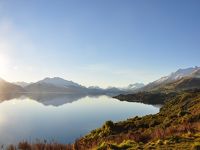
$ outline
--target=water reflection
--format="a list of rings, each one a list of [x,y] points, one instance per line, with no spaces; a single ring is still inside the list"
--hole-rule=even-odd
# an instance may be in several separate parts
[[[21,97],[23,94],[19,93],[1,93],[0,96],[0,102],[6,101],[7,100],[11,100],[12,99]]]
[[[26,94],[27,97],[34,100],[38,101],[38,102],[43,104],[44,105],[49,105],[58,106],[68,103],[72,103],[73,101],[77,101],[77,100],[82,98],[86,96],[87,95],[81,94],[55,94],[51,93],[47,94],[34,94],[28,93],[30,94]]]
[[[7,101],[14,99],[23,99],[28,98],[36,101],[43,104],[44,105],[48,106],[49,105],[56,106],[60,106],[69,103],[71,103],[85,97],[97,98],[100,96],[102,96],[102,94],[86,94],[82,93],[78,94],[74,94],[56,93],[11,93],[13,94],[7,93],[3,93],[5,94],[0,94],[0,102]],[[144,101],[144,102],[139,101],[135,100],[137,101],[133,101],[131,102],[136,102],[146,104],[154,105],[154,106],[159,108],[162,107],[162,103],[161,105],[160,102],[153,101],[153,102]],[[107,94],[106,96],[111,97],[116,96],[112,94]],[[128,100],[127,102],[129,102]]]
[[[83,94],[72,94],[54,93],[17,93],[13,94],[7,93],[3,93],[5,94],[0,94],[0,102],[7,101],[14,99],[23,99],[27,98],[31,99],[48,106],[48,105],[57,106],[63,105],[67,103],[71,103],[87,96],[91,97],[96,98],[102,95],[95,94],[91,95]]]
[[[90,131],[96,128],[101,127],[104,122],[108,120],[118,121],[123,120],[136,116],[141,116],[149,114],[153,114],[158,112],[160,108],[145,104],[139,103],[122,102],[118,100],[104,95],[104,96],[92,95],[94,96],[80,95],[48,95],[28,95],[17,95],[17,98],[12,99],[14,95],[10,96],[2,96],[1,99],[2,103],[0,103],[0,144],[7,144],[16,143],[20,141],[25,140],[33,141],[36,139],[43,139],[50,140],[54,139],[59,142],[63,143],[67,143],[72,142],[77,138],[84,135]]]

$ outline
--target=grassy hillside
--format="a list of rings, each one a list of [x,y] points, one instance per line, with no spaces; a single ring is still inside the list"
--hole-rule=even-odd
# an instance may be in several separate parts
[[[103,150],[110,149],[154,149],[158,148],[163,149],[196,149],[200,148],[200,91],[185,91],[179,93],[168,99],[165,105],[161,109],[159,113],[154,115],[149,115],[142,117],[137,117],[129,119],[125,121],[114,123],[111,121],[107,121],[101,128],[94,130],[89,134],[79,140],[75,144],[78,149],[99,149]]]
[[[154,83],[151,83],[143,88],[139,89],[142,91],[155,92],[159,92],[161,91],[167,93],[176,91],[187,90],[191,90],[197,88],[195,89],[200,89],[200,79],[199,77],[195,78],[197,77],[186,77],[182,78],[178,80],[167,83],[163,83],[157,84],[153,82]]]

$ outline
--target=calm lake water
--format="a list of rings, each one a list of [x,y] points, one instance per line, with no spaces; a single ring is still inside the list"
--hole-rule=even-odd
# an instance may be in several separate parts
[[[128,102],[122,102],[116,99],[106,96],[101,96],[95,97],[95,96],[69,95],[56,95],[44,96],[38,95],[36,96],[33,95],[29,96],[20,96],[17,98],[13,98],[9,100],[3,100],[0,104],[0,144],[14,144],[20,141],[26,140],[30,141],[34,141],[37,139],[45,139],[49,141],[54,140],[61,143],[68,143],[72,142],[77,138],[84,135],[90,131],[94,129],[102,126],[105,121],[110,120],[117,121],[124,120],[136,116],[140,116],[157,113],[159,111],[159,107],[157,107],[140,103]]]

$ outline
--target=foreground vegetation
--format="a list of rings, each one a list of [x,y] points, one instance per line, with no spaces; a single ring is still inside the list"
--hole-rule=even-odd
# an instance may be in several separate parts
[[[19,143],[19,146],[11,146],[7,149],[12,150],[17,149],[26,150],[30,150],[34,149],[41,150],[62,150],[66,149],[71,150],[88,150],[92,149],[103,150],[111,149],[116,150],[124,150],[128,149],[132,150],[141,149],[177,149],[192,150],[190,149],[199,150],[200,148],[200,90],[191,90],[189,91],[183,91],[175,94],[171,94],[164,97],[165,105],[161,108],[159,113],[154,115],[149,115],[142,117],[137,117],[131,118],[125,121],[114,123],[111,121],[107,121],[101,128],[93,130],[91,133],[81,138],[71,145],[65,145],[53,143],[47,143],[41,142],[33,144],[30,144],[26,142]]]
[[[92,131],[91,133],[80,139],[77,143],[79,149],[102,149],[100,150],[109,149],[154,149],[159,148],[166,149],[170,147],[172,149],[176,149],[180,148],[183,149],[200,148],[200,90],[192,90],[188,91],[180,92],[172,96],[167,99],[165,105],[161,109],[159,113],[154,115],[148,115],[143,117],[139,117],[131,118],[125,121],[114,123],[111,121],[107,121],[103,126],[103,127]]]
[[[13,145],[8,146],[6,149],[9,150],[73,150],[76,149],[72,146],[74,145],[68,144],[61,144],[53,142],[54,143],[48,143],[44,141],[39,141],[35,143],[29,143],[25,141],[24,142],[20,142],[17,146]],[[5,148],[2,145],[1,149]]]

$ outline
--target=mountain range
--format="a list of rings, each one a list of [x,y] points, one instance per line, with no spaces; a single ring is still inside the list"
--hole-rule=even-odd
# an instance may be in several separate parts
[[[68,81],[58,77],[54,77],[56,78],[46,78],[35,83],[30,84],[24,87],[27,92],[32,93],[83,93],[87,91],[87,88],[71,81]]]
[[[58,77],[50,78],[46,78],[37,82],[34,83],[18,82],[11,83],[4,80],[0,78],[0,93],[62,93],[73,94],[77,93],[86,94],[106,94],[115,95],[125,93],[132,93],[140,91],[164,91],[185,90],[189,89],[200,88],[200,67],[192,67],[191,68],[181,69],[177,70],[177,71],[172,73],[167,76],[161,78],[146,85],[146,86],[142,83],[137,83],[128,85],[128,86],[123,88],[111,87],[104,89],[97,86],[94,86],[86,87],[72,81],[69,81]]]
[[[141,88],[142,85],[144,85],[140,83],[132,84],[125,88],[107,87],[109,88],[104,89],[97,86],[94,86],[86,87],[72,81],[69,81],[58,77],[50,78],[49,77],[34,83],[18,82],[11,83],[6,81],[2,79],[0,79],[0,93],[51,93],[70,94],[101,94],[114,95],[127,92],[127,91],[131,91],[134,89]]]

